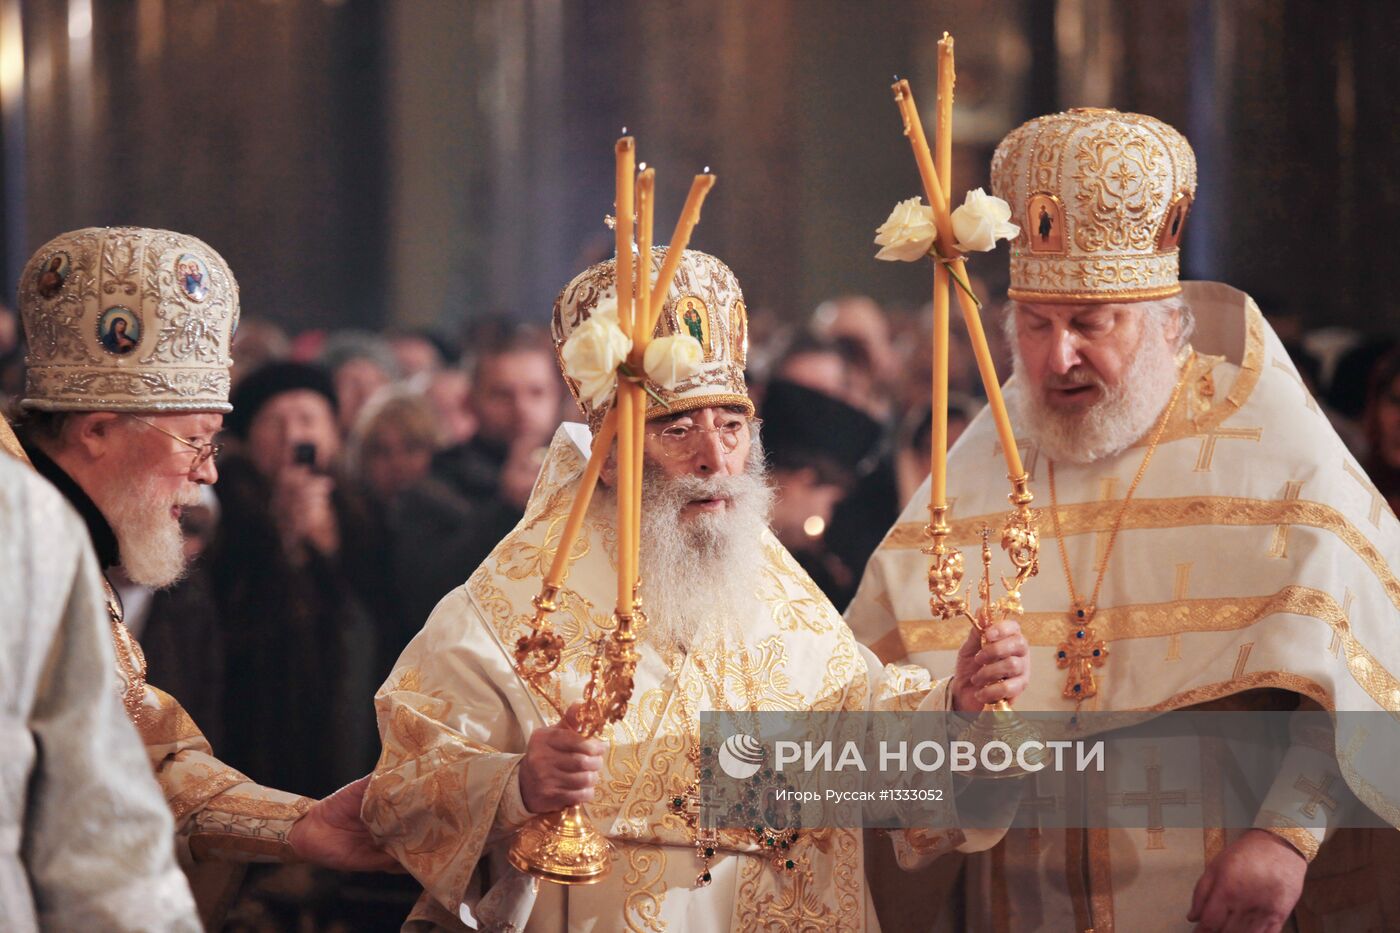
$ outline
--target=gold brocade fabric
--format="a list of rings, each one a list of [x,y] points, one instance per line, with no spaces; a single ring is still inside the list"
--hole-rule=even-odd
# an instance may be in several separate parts
[[[174,815],[180,835],[186,838],[196,857],[217,853],[219,859],[244,861],[291,860],[285,837],[292,823],[311,805],[307,798],[261,786],[214,758],[210,745],[189,715],[172,696],[147,684],[143,707],[133,717]],[[122,623],[112,627],[119,661],[140,655],[130,650],[136,643]],[[137,672],[119,664],[119,673],[125,686]],[[144,664],[139,674],[144,679]]]
[[[58,492],[27,467],[0,452],[0,928],[7,933],[102,930],[111,933],[195,933],[202,928],[186,880],[177,867],[170,841],[174,827],[134,731],[120,702],[97,563],[80,518]]]
[[[145,682],[144,655],[110,603],[113,616],[111,628],[123,695],[127,698],[128,713],[142,739],[157,780],[175,819],[177,850],[206,927],[218,929],[235,893],[246,862],[293,861],[293,854],[286,840],[292,824],[310,808],[311,799],[259,785],[215,758],[207,739],[177,700]]]
[[[1185,283],[1183,296],[1197,316],[1197,366],[1122,524],[1098,603],[1092,632],[1112,649],[1107,663],[1095,670],[1099,694],[1083,704],[1084,711],[1178,710],[1259,690],[1283,691],[1286,710],[1300,701],[1330,710],[1400,711],[1400,525],[1312,400],[1278,339],[1247,295],[1216,283]],[[968,878],[1002,910],[971,925],[973,929],[1059,929],[1056,918],[1119,929],[1190,929],[1184,917],[1196,879],[1227,841],[1225,831],[1169,829],[1149,838],[1141,831],[1015,832],[991,853],[971,861]],[[1349,718],[1324,741],[1295,739],[1254,825],[1274,831],[1310,859],[1335,832],[1337,806],[1365,806],[1393,826],[1400,823],[1390,747],[1400,734],[1395,718]],[[883,661],[913,661],[936,671],[948,668],[963,637],[960,627],[928,618],[927,557],[918,551],[927,519],[927,482],[876,551],[846,619]],[[1020,709],[1072,711],[1054,651],[1069,635],[1069,597],[1049,518],[1044,459],[1031,442],[1020,446],[1041,515],[1040,573],[1023,587],[1024,629],[1031,646],[1032,678]],[[1061,523],[1075,580],[1090,580],[1144,450],[1141,445],[1092,465],[1055,464]],[[993,425],[984,412],[961,437],[948,460],[951,537],[974,567],[978,529],[985,523],[999,530],[1006,507],[1002,462]],[[1330,898],[1337,910],[1356,910],[1360,895]],[[1327,806],[1307,805],[1319,785],[1328,787]],[[1202,748],[1190,765],[1209,772],[1211,756]],[[1036,794],[1047,807],[1067,805],[1043,789]],[[1162,776],[1180,763],[1165,759],[1154,764]]]
[[[595,640],[613,624],[615,535],[611,519],[587,518],[553,623],[568,644],[547,698],[526,685],[513,669],[513,643],[528,631],[543,570],[550,563],[583,466],[588,439],[579,426],[565,425],[556,437],[524,517],[465,584],[447,595],[401,657],[376,699],[384,751],[366,796],[364,815],[373,832],[427,889],[407,929],[463,929],[468,917],[486,929],[738,930],[743,929],[863,930],[872,928],[860,832],[836,830],[806,831],[793,851],[796,871],[779,871],[747,834],[724,834],[708,886],[697,886],[698,862],[689,826],[668,807],[697,777],[687,752],[697,740],[697,710],[840,710],[944,702],[926,674],[916,669],[882,671],[807,576],[771,535],[751,618],[735,620],[738,641],[666,657],[643,641],[632,702],[624,719],[605,731],[606,760],[591,818],[617,849],[613,870],[600,884],[570,888],[536,883],[509,866],[504,856],[512,834],[526,818],[515,774],[529,735],[582,695]],[[923,840],[930,858],[962,840]]]
[[[257,861],[290,861],[294,858],[286,839],[293,823],[311,807],[311,799],[258,785],[214,757],[209,742],[176,699],[147,683],[144,653],[123,622],[121,605],[108,581],[103,580],[104,600],[123,704],[144,745],[155,776],[175,819],[177,850],[205,926],[217,930],[242,878],[243,863]],[[0,417],[0,446],[28,465],[28,459],[8,423]]]
[[[0,450],[9,455],[27,464],[28,460],[12,428],[4,417],[0,415]]]

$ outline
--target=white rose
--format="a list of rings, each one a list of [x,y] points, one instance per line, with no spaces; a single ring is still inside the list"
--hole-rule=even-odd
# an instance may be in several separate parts
[[[915,197],[899,202],[884,223],[879,228],[874,242],[883,248],[876,255],[877,259],[892,261],[917,261],[926,257],[931,249],[937,233],[931,207],[922,204],[922,198]]]
[[[703,359],[704,351],[699,341],[689,334],[683,334],[655,338],[649,343],[644,355],[643,366],[648,377],[665,388],[672,389],[699,372]]]
[[[997,241],[1001,239],[1009,240],[1019,235],[1020,227],[1010,222],[1011,210],[1006,201],[988,194],[980,187],[967,192],[964,204],[953,211],[951,217],[954,234],[957,238],[957,248],[962,251],[989,251],[995,248]]]
[[[618,368],[625,360],[632,347],[632,341],[622,331],[618,322],[616,301],[599,304],[587,321],[583,322],[564,343],[561,353],[565,374],[578,384],[581,396],[595,407],[606,403],[616,386]]]

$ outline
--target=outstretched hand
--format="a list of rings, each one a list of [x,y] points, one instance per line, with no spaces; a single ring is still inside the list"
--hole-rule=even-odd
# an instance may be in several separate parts
[[[298,857],[307,862],[335,870],[354,872],[387,872],[402,871],[397,861],[377,844],[361,818],[361,807],[370,776],[366,776],[344,787],[316,803],[293,825],[287,840]]]
[[[960,712],[980,711],[984,705],[1001,700],[1013,700],[1025,690],[1029,681],[1028,644],[1016,620],[1004,620],[979,631],[973,627],[958,653],[952,685],[954,709]]]

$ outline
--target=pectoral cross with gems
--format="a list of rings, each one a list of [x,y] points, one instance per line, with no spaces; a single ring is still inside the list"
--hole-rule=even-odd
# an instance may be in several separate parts
[[[1110,654],[1106,642],[1095,637],[1091,627],[1095,608],[1075,605],[1070,611],[1070,619],[1074,629],[1069,639],[1059,644],[1056,655],[1057,667],[1070,670],[1062,694],[1067,699],[1080,701],[1096,696],[1097,686],[1093,668],[1103,666]]]

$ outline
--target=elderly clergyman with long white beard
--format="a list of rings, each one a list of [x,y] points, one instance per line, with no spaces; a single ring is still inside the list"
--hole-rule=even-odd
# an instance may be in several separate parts
[[[611,627],[616,585],[615,497],[607,490],[594,497],[553,622],[567,643],[562,664],[542,694],[515,673],[512,647],[531,625],[534,598],[553,555],[591,444],[583,426],[565,425],[555,438],[523,520],[464,584],[447,594],[401,658],[377,697],[383,752],[365,799],[365,822],[427,890],[404,929],[591,929],[748,930],[771,924],[794,929],[869,930],[877,926],[867,891],[861,832],[811,829],[778,844],[759,827],[700,845],[684,804],[699,775],[699,718],[703,710],[861,710],[876,708],[980,709],[983,701],[1019,695],[1027,681],[1023,641],[1015,622],[990,628],[985,650],[974,637],[965,642],[958,674],[935,683],[922,669],[882,669],[767,528],[771,492],[743,373],[747,323],[742,296],[731,271],[712,256],[687,250],[660,316],[656,336],[692,334],[704,355],[697,372],[670,385],[648,383],[661,399],[648,409],[640,572],[646,615],[634,693],[625,718],[595,740],[585,740],[556,720],[581,697],[598,637]],[[590,817],[616,848],[612,871],[596,885],[566,887],[535,881],[509,865],[505,849],[528,816],[587,802]],[[562,293],[554,309],[554,336],[559,346],[613,295],[613,262],[582,272]],[[992,835],[948,830],[899,836],[901,862],[915,864]],[[595,403],[570,380],[584,413],[596,428],[611,401]]]
[[[181,507],[199,503],[199,486],[217,482],[215,438],[229,407],[229,343],[239,315],[237,284],[220,255],[196,238],[170,231],[130,228],[86,228],[61,235],[40,248],[23,269],[18,301],[28,346],[26,387],[16,430],[28,461],[68,499],[84,521],[103,570],[120,566],[131,581],[158,589],[180,579],[186,562],[179,519]],[[177,699],[148,684],[141,647],[125,626],[118,594],[107,584],[105,601],[126,710],[142,737],[157,780],[174,815],[180,853],[205,920],[211,927],[234,893],[242,862],[306,860],[341,869],[383,869],[393,865],[373,844],[357,818],[362,781],[320,802],[257,784],[219,759]],[[183,273],[193,266],[202,274],[194,289]],[[109,339],[118,322],[126,341]]]
[[[1179,244],[1196,187],[1195,156],[1180,133],[1150,116],[1083,108],[1032,120],[1004,138],[992,161],[992,185],[1022,229],[1012,243],[1007,331],[1016,366],[1006,394],[1040,511],[1040,574],[1023,588],[1024,626],[1040,674],[1018,706],[1076,716],[1100,710],[1400,710],[1400,640],[1395,625],[1400,602],[1398,523],[1310,397],[1281,344],[1249,297],[1220,283],[1178,281]],[[1191,802],[1186,787],[1207,787],[1208,753],[1145,759],[1124,786],[1082,785],[1041,774],[1032,789],[1037,813],[1057,813],[1060,828],[1014,830],[966,869],[964,896],[933,930],[1279,930],[1294,912],[1314,929],[1385,929],[1370,846],[1388,844],[1394,833],[1337,830],[1358,797],[1389,822],[1398,810],[1367,790],[1393,767],[1375,741],[1357,751],[1356,718],[1338,722],[1337,735],[1296,735],[1250,829],[1226,829],[1208,794]],[[929,622],[921,547],[929,503],[926,483],[873,557],[847,618],[858,637],[884,661],[911,661],[939,671],[959,648],[946,627]],[[951,542],[967,549],[1006,506],[993,421],[984,413],[964,433],[948,458]],[[1115,801],[1141,808],[1112,830],[1078,810]],[[1306,893],[1302,881],[1310,861],[1341,850],[1342,871],[1314,871]]]

